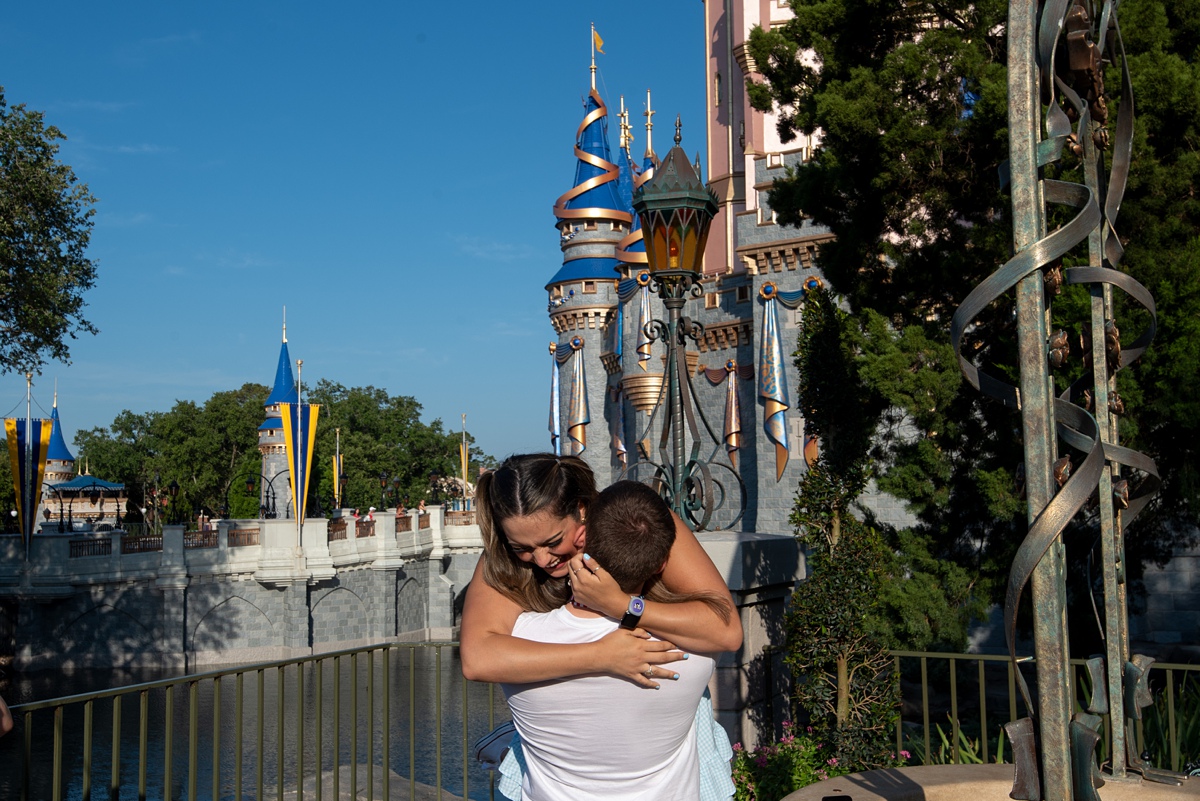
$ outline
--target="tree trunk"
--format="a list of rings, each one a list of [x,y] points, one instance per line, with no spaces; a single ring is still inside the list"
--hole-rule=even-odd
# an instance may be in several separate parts
[[[848,722],[850,709],[850,697],[848,673],[848,658],[846,654],[839,654],[836,660],[837,678],[837,706],[836,710],[837,726],[840,729],[846,726]]]

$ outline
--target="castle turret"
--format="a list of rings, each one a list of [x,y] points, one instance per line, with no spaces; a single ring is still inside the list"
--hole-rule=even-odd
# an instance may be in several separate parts
[[[292,370],[287,341],[285,321],[279,359],[272,389],[264,405],[266,419],[259,427],[259,449],[262,455],[262,474],[260,490],[260,509],[264,509],[267,515],[274,513],[280,517],[288,516],[288,500],[287,479],[279,477],[288,472],[288,468],[284,442],[281,403],[298,403],[298,393]]]
[[[562,436],[556,446],[564,453],[580,455],[595,469],[600,486],[610,483],[620,459],[612,434],[611,386],[618,386],[618,379],[606,372],[604,357],[611,361],[619,342],[609,329],[616,319],[616,284],[620,276],[615,247],[631,228],[633,216],[618,190],[620,170],[612,159],[607,132],[607,107],[595,89],[594,70],[592,84],[584,105],[584,116],[577,130],[575,153],[577,161],[573,187],[560,197],[554,207],[563,255],[562,267],[547,284],[550,320],[558,336],[555,358],[559,377],[557,408],[552,410],[551,430],[555,429],[555,413]]]
[[[51,438],[48,447],[46,469],[43,487],[43,495],[48,494],[50,485],[70,481],[75,475],[75,458],[68,449],[62,433],[57,406],[57,392],[55,392],[53,405],[51,414],[52,428]]]

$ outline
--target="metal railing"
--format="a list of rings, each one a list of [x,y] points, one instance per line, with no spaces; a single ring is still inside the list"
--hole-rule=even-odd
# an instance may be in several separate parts
[[[171,799],[316,798],[391,798],[393,785],[413,799],[423,785],[467,799],[494,798],[494,778],[475,763],[469,744],[507,717],[507,709],[494,686],[465,681],[458,666],[456,642],[381,645],[220,670],[11,707],[18,730],[0,741],[0,797],[27,799],[130,797]]]
[[[154,536],[127,537],[122,539],[121,548],[121,554],[130,554],[154,552],[160,552],[163,548],[163,542],[161,534]]]
[[[336,519],[330,521],[327,529],[328,537],[328,541],[346,540],[347,536],[347,523],[345,519]]]
[[[471,510],[450,510],[445,513],[445,524],[448,526],[466,526],[475,524],[475,512]]]
[[[412,528],[412,518],[407,515],[396,515],[396,529],[397,533],[411,532]]]
[[[72,540],[69,543],[69,558],[76,558],[102,556],[110,556],[112,552],[112,540],[108,537],[96,538]]]
[[[183,539],[183,547],[186,549],[218,548],[218,531],[214,530],[202,531],[204,530],[196,530],[194,531],[185,531]]]
[[[375,520],[358,520],[355,525],[355,534],[356,538],[362,538],[373,537],[375,534]]]
[[[255,546],[259,545],[260,529],[256,528],[246,528],[244,529],[230,529],[228,533],[228,547],[238,547]]]
[[[958,764],[964,761],[963,745],[979,748],[965,760],[988,762],[1000,756],[991,749],[989,739],[995,739],[1000,748],[1003,723],[1018,718],[1018,697],[1012,663],[1007,655],[966,654],[893,650],[892,654],[901,691],[903,709],[920,710],[920,736],[927,765],[931,760],[934,728],[946,720],[950,729],[947,741],[950,745],[947,762]],[[1200,665],[1169,663],[1153,663],[1150,684],[1162,690],[1161,699],[1166,708],[1164,721],[1155,707],[1146,708],[1136,726],[1136,750],[1142,754],[1147,748],[1146,720],[1151,719],[1161,728],[1159,739],[1166,753],[1155,754],[1161,762],[1165,756],[1171,770],[1179,771],[1182,765],[1181,740],[1182,726],[1193,723],[1176,714],[1182,691],[1190,681],[1192,694],[1200,690]],[[1084,659],[1072,659],[1072,708],[1081,710],[1091,692]],[[904,714],[897,718],[895,736],[897,754],[905,747]],[[904,688],[919,684],[920,702],[911,702],[905,697]],[[1007,713],[1007,717],[989,716],[989,698]],[[1107,743],[1111,718],[1104,714],[1101,744]],[[979,732],[977,741],[963,735],[964,724],[971,732]],[[1109,699],[1110,707],[1120,710],[1121,699]],[[1024,657],[1019,659],[1021,665],[1034,665],[1034,658]],[[1004,691],[996,692],[996,680],[1002,676]],[[1031,675],[1026,677],[1035,693],[1036,685]],[[937,672],[936,681],[930,681],[930,672]],[[960,696],[960,684],[965,685],[966,693]],[[908,680],[904,677],[919,675],[919,680]]]
[[[428,512],[419,514],[418,519],[418,529],[426,529],[431,526],[430,515]]]

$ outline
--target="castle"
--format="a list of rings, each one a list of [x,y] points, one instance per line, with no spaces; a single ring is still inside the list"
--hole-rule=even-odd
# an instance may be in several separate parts
[[[796,339],[796,310],[806,290],[822,284],[813,259],[820,245],[831,238],[829,231],[806,220],[800,228],[777,225],[766,199],[772,180],[810,156],[814,141],[803,137],[784,146],[777,136],[774,116],[750,108],[743,83],[756,71],[745,50],[745,36],[754,24],[770,25],[791,17],[791,10],[764,3],[705,4],[708,70],[706,140],[708,183],[719,202],[703,255],[703,296],[689,301],[683,313],[704,326],[703,337],[688,344],[688,369],[698,406],[715,435],[701,451],[730,468],[717,476],[736,507],[737,484],[744,487],[744,514],[728,510],[715,518],[715,527],[738,532],[789,533],[795,489],[820,444],[805,435],[804,420],[795,407],[796,370],[791,357]],[[643,233],[632,206],[634,193],[652,178],[660,162],[653,145],[653,111],[647,91],[644,151],[639,161],[633,154],[631,125],[621,97],[617,151],[610,149],[608,107],[595,88],[595,61],[593,56],[591,86],[576,134],[574,183],[553,205],[563,264],[547,283],[549,320],[558,338],[551,344],[550,443],[557,452],[582,456],[594,469],[601,487],[625,475],[644,481],[652,471],[662,425],[664,346],[647,338],[645,323],[666,317],[661,303],[650,289]]]

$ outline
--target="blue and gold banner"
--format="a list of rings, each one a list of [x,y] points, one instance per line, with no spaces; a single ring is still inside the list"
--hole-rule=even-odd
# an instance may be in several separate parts
[[[764,303],[760,341],[759,366],[759,395],[764,401],[764,429],[768,437],[775,443],[776,455],[776,480],[780,481],[789,459],[789,445],[786,418],[786,413],[790,406],[786,377],[786,367],[777,314],[777,293],[774,283],[766,282],[760,289],[759,293]]]
[[[333,463],[333,482],[334,508],[341,508],[341,488],[340,479],[343,469],[343,455],[337,454],[332,457]]]
[[[17,503],[18,522],[27,554],[31,545],[33,532],[36,526],[36,517],[41,498],[41,490],[46,468],[47,454],[53,426],[52,419],[23,419],[5,418],[5,425],[10,461],[10,467]],[[33,458],[26,459],[30,451]]]
[[[320,405],[281,403],[280,407],[285,443],[285,450],[289,467],[289,484],[292,495],[294,509],[298,520],[304,520],[305,505],[308,489]]]

